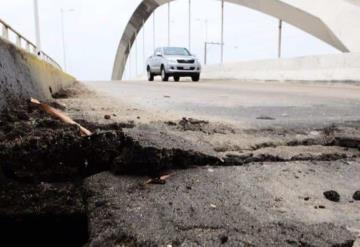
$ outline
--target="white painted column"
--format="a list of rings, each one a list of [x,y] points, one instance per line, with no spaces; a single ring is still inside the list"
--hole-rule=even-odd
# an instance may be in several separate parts
[[[2,31],[2,37],[7,40],[9,39],[9,31],[7,26],[3,24]]]

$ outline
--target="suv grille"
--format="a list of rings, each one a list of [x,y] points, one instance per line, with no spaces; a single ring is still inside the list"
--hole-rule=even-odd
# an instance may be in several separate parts
[[[178,60],[177,59],[178,63],[185,64],[192,64],[196,61],[194,59],[188,60],[180,59],[182,60]]]

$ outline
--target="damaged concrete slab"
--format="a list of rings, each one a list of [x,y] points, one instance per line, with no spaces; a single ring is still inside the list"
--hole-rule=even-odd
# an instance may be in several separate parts
[[[360,173],[358,161],[345,165],[341,162],[309,162],[253,164],[246,167],[221,167],[213,168],[207,167],[176,171],[166,186],[156,185],[144,185],[144,179],[140,177],[117,177],[109,173],[102,173],[87,179],[84,185],[88,190],[90,229],[90,246],[132,244],[128,246],[219,246],[223,244],[227,246],[352,246],[357,236],[348,229],[359,229],[360,223],[358,212],[359,205],[350,202],[352,193],[360,184],[356,178]],[[322,194],[327,188],[336,188],[345,198],[338,204],[327,201]],[[319,209],[322,204],[325,209]]]
[[[73,246],[210,246],[354,246],[359,235],[359,203],[353,197],[359,189],[360,163],[360,125],[356,122],[313,128],[285,128],[245,129],[229,124],[191,118],[143,121],[146,117],[132,121],[122,121],[118,117],[128,110],[117,111],[95,94],[78,87],[71,91],[63,91],[56,102],[47,102],[54,107],[64,110],[94,134],[90,136],[80,136],[78,126],[71,126],[51,117],[37,106],[25,102],[4,110],[0,115],[0,217],[9,234],[27,236],[26,229],[35,226],[53,226],[63,244],[68,246],[67,229],[78,236]],[[40,236],[32,233],[26,244],[49,244]],[[96,101],[104,109],[90,110],[88,104],[84,107],[84,92],[88,101]],[[340,198],[339,202],[330,201],[323,194],[327,191],[336,191]],[[163,181],[158,177],[168,175]],[[55,232],[49,229],[49,237]],[[111,115],[109,120],[103,115]]]

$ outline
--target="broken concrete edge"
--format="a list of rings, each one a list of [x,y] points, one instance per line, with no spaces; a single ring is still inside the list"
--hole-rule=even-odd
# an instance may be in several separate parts
[[[159,134],[158,130],[150,127],[137,129],[135,125],[131,134],[124,132],[121,127],[101,128],[91,137],[79,137],[77,129],[73,126],[63,125],[59,120],[43,119],[49,116],[39,110],[37,118],[44,122],[34,122],[31,115],[28,128],[34,131],[34,126],[38,127],[42,124],[46,128],[60,129],[60,133],[55,133],[51,142],[48,141],[49,135],[45,133],[35,142],[20,142],[16,149],[12,150],[10,157],[21,166],[14,166],[20,169],[10,170],[11,166],[5,166],[10,159],[6,159],[1,154],[5,149],[0,148],[0,159],[2,166],[4,180],[15,180],[14,194],[18,195],[17,199],[6,197],[2,198],[0,193],[0,215],[10,228],[5,228],[4,232],[24,232],[28,231],[27,225],[34,225],[37,221],[42,225],[48,225],[48,221],[58,221],[60,215],[65,221],[59,224],[60,230],[49,232],[50,237],[55,232],[62,234],[55,239],[66,236],[69,232],[65,226],[72,225],[78,228],[72,232],[78,233],[78,242],[84,244],[87,240],[87,226],[91,230],[91,226],[87,225],[87,221],[95,211],[100,210],[107,202],[103,200],[91,201],[91,194],[95,192],[82,187],[85,178],[104,172],[113,175],[124,175],[134,169],[134,175],[139,176],[138,171],[144,171],[146,175],[164,175],[161,170],[171,168],[188,168],[207,165],[221,165],[217,158],[203,152],[193,151],[193,144],[188,143],[177,136],[163,138],[169,135]],[[345,241],[350,241],[339,246],[352,246],[354,237],[347,230],[332,225],[329,229],[339,231],[346,237]],[[201,123],[206,124],[206,122],[190,120],[186,125],[179,123],[181,128],[188,129],[200,128]],[[6,195],[10,191],[13,181],[4,185],[0,173],[0,191]],[[260,229],[279,231],[283,228],[292,230],[292,226],[287,226],[270,225]],[[130,239],[137,241],[136,236],[124,233],[124,243]],[[90,235],[90,242],[96,242],[97,233],[95,229]],[[74,205],[74,211],[60,211],[68,204]],[[7,214],[6,206],[18,210],[13,214]],[[146,184],[145,177],[140,177],[139,189]],[[345,141],[339,143],[343,145],[356,146],[356,143]],[[21,154],[21,146],[26,148],[29,154]],[[81,185],[69,186],[65,184],[77,182]],[[19,224],[12,225],[14,217],[18,220]],[[11,206],[18,200],[25,203]],[[59,176],[63,176],[68,180],[59,181]],[[337,143],[331,137],[328,144]],[[117,240],[118,234],[114,238],[110,235],[109,240]],[[330,131],[329,135],[338,138],[336,134]],[[46,215],[38,215],[37,212],[46,212]],[[145,139],[139,138],[140,134],[145,134]],[[56,153],[62,150],[57,156],[47,154]],[[34,210],[27,214],[26,209]],[[302,234],[301,226],[298,236]],[[315,142],[306,142],[305,144],[312,144]],[[61,214],[55,214],[51,212],[61,212]],[[62,246],[69,245],[65,241]],[[71,238],[63,237],[64,241]],[[44,166],[38,166],[41,161]],[[32,162],[37,165],[34,169]],[[180,231],[191,230],[186,228]],[[64,152],[65,146],[68,153]],[[0,118],[0,122],[6,118]],[[71,159],[71,153],[75,159]],[[26,166],[28,170],[22,170]],[[54,208],[52,202],[56,203]],[[17,229],[13,231],[11,227]]]
[[[19,48],[5,40],[0,38],[0,110],[7,106],[11,101],[29,99],[33,97],[43,100],[47,100],[52,99],[52,95],[64,88],[70,87],[77,81],[76,78],[57,68],[25,50]]]
[[[27,182],[64,182],[84,178],[103,171],[110,171],[116,174],[126,174],[150,176],[154,178],[164,175],[169,171],[200,166],[240,166],[254,163],[317,160],[344,160],[359,156],[358,151],[347,150],[331,153],[331,151],[313,155],[307,148],[304,155],[300,152],[286,158],[270,148],[282,148],[286,146],[307,146],[314,147],[318,145],[325,148],[334,146],[359,150],[360,140],[354,137],[349,140],[340,138],[344,133],[339,136],[335,129],[326,128],[320,131],[322,135],[315,136],[311,139],[298,140],[288,143],[265,143],[255,146],[253,150],[242,151],[235,154],[218,152],[213,147],[193,142],[181,136],[183,132],[179,134],[172,131],[164,131],[163,126],[156,126],[99,125],[92,123],[80,122],[95,134],[82,139],[79,134],[78,126],[70,126],[54,119],[44,112],[30,104],[21,108],[20,105],[12,112],[5,111],[1,116],[0,125],[0,158],[2,171],[7,171],[5,175],[18,181]],[[171,127],[182,131],[193,130],[211,133],[205,128],[208,123],[204,121],[186,121],[186,126],[183,119]]]

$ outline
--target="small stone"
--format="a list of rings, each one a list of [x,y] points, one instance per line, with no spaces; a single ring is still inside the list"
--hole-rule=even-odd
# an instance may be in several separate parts
[[[102,200],[98,201],[95,202],[95,207],[98,207],[96,208],[101,207],[102,207],[106,205],[106,201]]]
[[[228,242],[228,236],[224,235],[220,236],[221,245],[222,244],[226,244],[224,243]]]
[[[110,115],[106,115],[105,114],[104,119],[109,120],[111,119],[111,116]]]
[[[353,199],[356,201],[360,201],[360,191],[356,191],[353,196]]]
[[[213,204],[210,204],[210,207],[215,209],[216,207],[217,209],[217,206]]]
[[[327,208],[323,205],[319,205],[319,209],[324,209]]]
[[[309,201],[310,199],[310,197],[305,197],[304,199],[305,201]]]
[[[274,118],[269,116],[263,115],[256,118],[258,120],[277,120]]]
[[[190,186],[186,186],[187,191],[188,190],[191,190],[193,188]]]
[[[326,199],[330,200],[328,201],[339,202],[340,200],[340,194],[339,196],[338,192],[331,190],[332,191],[327,191],[323,193]]]

